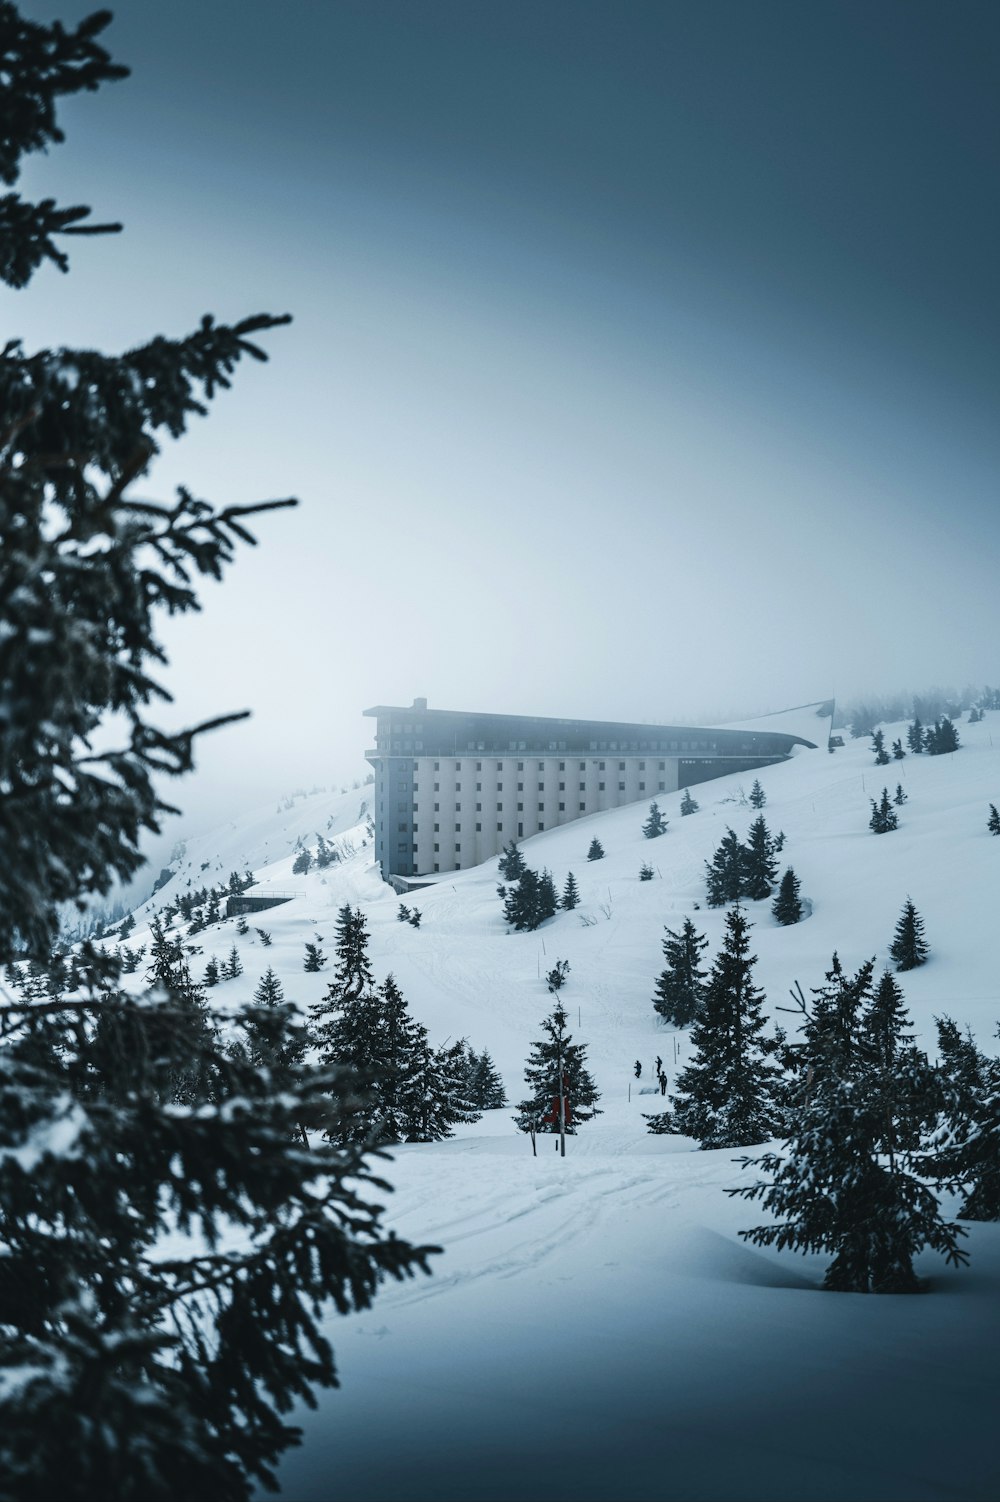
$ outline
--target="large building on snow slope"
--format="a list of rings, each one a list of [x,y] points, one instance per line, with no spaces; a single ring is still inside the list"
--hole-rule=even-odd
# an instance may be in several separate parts
[[[365,754],[375,773],[375,847],[383,878],[402,889],[414,878],[476,866],[499,852],[506,843],[624,804],[643,801],[732,772],[751,771],[787,759],[794,745],[813,747],[826,741],[829,721],[817,725],[817,740],[777,730],[664,726],[432,710],[418,697],[410,707],[376,706],[363,712],[376,720],[376,745]],[[818,718],[832,713],[832,705],[807,706]]]

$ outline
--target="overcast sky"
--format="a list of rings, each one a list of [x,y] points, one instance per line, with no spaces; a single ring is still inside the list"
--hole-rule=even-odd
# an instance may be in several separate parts
[[[169,444],[141,493],[167,495],[179,481],[219,503],[298,494],[302,509],[261,523],[261,547],[206,595],[202,617],[166,630],[177,722],[250,706],[255,719],[204,744],[198,779],[177,794],[196,823],[297,787],[364,775],[365,706],[428,696],[431,706],[665,722],[762,712],[832,694],[997,678],[1000,340],[1000,4],[963,1],[615,0],[397,0],[134,0],[120,5],[106,41],[133,77],[63,107],[69,143],[31,162],[25,189],[93,204],[98,216],[124,219],[122,237],[74,243],[71,275],[44,270],[25,293],[1,293],[5,336],[110,349],[193,328],[202,313],[292,312],[296,322],[268,337],[271,363],[244,371],[182,444]],[[29,15],[76,20],[92,6],[31,0]]]

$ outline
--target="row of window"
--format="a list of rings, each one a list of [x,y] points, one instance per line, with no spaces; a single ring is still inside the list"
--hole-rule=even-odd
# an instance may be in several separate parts
[[[537,767],[538,772],[545,772],[550,764],[539,760]],[[618,761],[618,772],[624,772],[627,768],[626,761]],[[525,763],[520,760],[517,764],[517,772],[525,772]],[[504,769],[504,762],[497,760],[496,771],[502,773]],[[602,760],[597,763],[599,772],[606,770],[606,763]],[[646,771],[646,761],[640,760],[637,767],[641,771]],[[462,771],[462,762],[456,760],[454,768],[457,773]],[[433,765],[433,772],[439,772],[442,764],[436,760]],[[566,762],[560,761],[557,769],[563,773],[566,769]],[[588,763],[584,761],[579,761],[579,771],[584,772]],[[480,773],[483,769],[483,763],[477,760],[475,770]],[[665,762],[660,761],[658,765],[660,771],[665,771]],[[419,764],[415,762],[412,767],[414,772],[419,772]],[[399,786],[404,789],[409,785],[404,781]],[[418,784],[414,781],[414,792]]]

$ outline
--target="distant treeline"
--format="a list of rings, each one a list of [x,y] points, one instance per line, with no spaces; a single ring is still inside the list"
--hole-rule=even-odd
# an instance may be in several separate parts
[[[950,687],[930,687],[917,694],[907,690],[879,695],[869,694],[838,706],[833,722],[835,728],[847,728],[854,738],[870,735],[878,725],[916,719],[927,725],[945,717],[955,720],[965,712],[975,708],[982,710],[1000,709],[1000,690],[985,686],[968,685],[960,690]]]

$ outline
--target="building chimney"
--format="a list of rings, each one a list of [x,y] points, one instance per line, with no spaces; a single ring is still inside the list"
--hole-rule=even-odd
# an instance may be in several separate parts
[[[416,711],[427,711],[427,701],[426,697],[414,698],[412,708]]]

